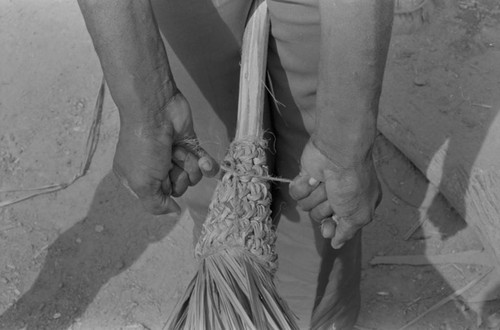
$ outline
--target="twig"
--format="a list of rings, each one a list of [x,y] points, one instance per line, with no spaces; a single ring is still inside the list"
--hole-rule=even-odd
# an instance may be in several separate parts
[[[23,196],[0,202],[0,208],[6,207],[41,195],[52,193],[65,189],[87,174],[89,169],[96,149],[98,144],[101,122],[105,89],[105,81],[103,77],[97,98],[94,110],[93,119],[86,142],[85,151],[85,157],[80,166],[80,170],[69,182],[57,184],[48,185],[40,187],[23,189],[13,189],[0,191],[0,193],[19,192],[34,192]]]
[[[424,223],[428,220],[428,218],[427,214],[418,214],[420,215],[414,217],[413,219],[417,218],[417,221],[414,222],[412,226],[403,237],[403,238],[405,241],[409,240],[412,235],[421,227],[425,224]]]
[[[492,262],[484,250],[472,250],[455,253],[439,255],[417,255],[395,256],[376,256],[370,261],[370,265],[410,265],[414,266],[425,265],[450,264],[474,264],[487,266],[491,266]]]
[[[33,257],[33,259],[37,259],[41,254],[44,251],[49,247],[49,245],[45,245],[38,251],[37,251]]]
[[[403,237],[405,241],[409,240],[409,239],[415,232],[417,230],[428,220],[428,211],[432,205],[436,196],[439,192],[439,188],[435,185],[429,181],[427,191],[424,199],[421,205],[418,209],[419,214],[418,219]]]
[[[462,294],[474,286],[489,274],[494,268],[491,268],[483,274],[480,274],[466,285],[460,289],[457,290],[434,305],[427,310],[423,313],[415,318],[411,321],[403,326],[398,330],[403,330],[416,323],[425,316],[430,313],[438,309]]]
[[[480,108],[491,109],[492,107],[492,106],[487,104],[473,103],[471,103],[471,106],[482,107]]]
[[[39,187],[30,188],[14,189],[10,189],[0,190],[0,193],[5,193],[3,194],[10,193],[28,192],[33,191],[43,191],[58,186],[58,184],[50,184],[52,185],[48,185]]]

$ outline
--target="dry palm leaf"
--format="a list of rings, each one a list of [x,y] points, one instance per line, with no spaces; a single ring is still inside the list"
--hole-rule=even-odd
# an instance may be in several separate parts
[[[231,143],[223,165],[226,170],[214,193],[202,234],[198,242],[195,252],[200,262],[198,271],[164,328],[171,329],[297,329],[294,316],[286,304],[279,296],[273,281],[273,275],[277,267],[275,247],[276,236],[272,223],[270,207],[271,197],[265,155],[266,142],[263,137],[263,123],[267,42],[269,31],[269,21],[266,3],[262,1],[256,8],[247,25],[244,36],[240,77],[240,88],[237,130],[235,140]]]

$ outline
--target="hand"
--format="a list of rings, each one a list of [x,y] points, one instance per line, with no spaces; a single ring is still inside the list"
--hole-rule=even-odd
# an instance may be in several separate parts
[[[196,144],[184,143],[186,141],[197,141],[193,126],[190,106],[182,94],[177,93],[169,102],[165,108],[155,116],[144,122],[127,123],[122,121],[119,137],[114,159],[113,169],[123,185],[129,189],[142,203],[147,211],[154,214],[161,214],[175,212],[180,212],[180,207],[170,196],[176,197],[180,196],[191,186],[199,182],[203,176],[211,177],[218,173],[219,167],[215,160]]]
[[[357,164],[351,168],[342,168],[335,164],[318,150],[310,140],[304,149],[301,159],[302,173],[290,184],[290,193],[302,209],[309,212],[311,219],[322,223],[321,227],[322,235],[326,238],[330,238],[332,247],[337,249],[354,236],[358,230],[370,222],[373,218],[374,212],[381,199],[381,189],[371,157],[362,164]]]

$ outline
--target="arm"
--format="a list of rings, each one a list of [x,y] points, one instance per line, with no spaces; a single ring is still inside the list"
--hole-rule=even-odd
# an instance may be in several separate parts
[[[151,5],[149,0],[78,0],[90,34],[103,68],[108,86],[120,113],[121,125],[128,125],[138,121],[143,122],[154,120],[156,113],[164,109],[168,101],[178,92],[172,76],[164,47],[153,14]]]
[[[376,123],[383,76],[391,32],[393,12],[393,0],[320,0],[321,26],[321,44],[317,104],[317,117],[315,133],[312,138],[315,146],[341,168],[350,168],[364,162],[369,158],[376,132]]]
[[[214,175],[216,171],[215,161],[207,154],[191,153],[184,147],[175,147],[174,142],[196,138],[193,128],[189,104],[176,87],[169,65],[165,49],[153,14],[152,7],[149,0],[79,0],[79,4],[98,55],[112,96],[120,112],[120,133],[113,164],[113,169],[123,184],[139,198],[147,210],[156,214],[179,211],[179,207],[169,195],[178,196],[185,192],[188,185],[196,184],[201,178],[201,174]]]
[[[338,248],[347,240],[353,237],[360,228],[370,222],[381,196],[379,184],[371,157],[371,152],[376,134],[376,123],[384,69],[390,39],[393,13],[393,0],[319,0],[321,20],[321,44],[318,83],[316,124],[314,133],[305,148],[301,160],[303,173],[291,186],[290,193],[314,220],[322,222],[322,233],[327,238],[332,238],[332,246]],[[311,181],[308,177],[312,177],[322,182]],[[330,221],[334,214],[337,222]]]

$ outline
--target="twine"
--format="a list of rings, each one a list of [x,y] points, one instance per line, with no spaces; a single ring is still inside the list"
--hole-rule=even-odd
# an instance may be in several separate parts
[[[176,141],[174,145],[182,147],[195,154],[198,157],[203,157],[208,155],[204,149],[200,145],[199,141],[195,138],[188,138]],[[256,178],[269,181],[288,183],[292,183],[292,180],[284,178],[276,177],[268,175],[259,175],[255,174],[245,173],[244,176],[248,176],[250,175]],[[229,162],[227,165],[224,163],[219,166],[224,172],[229,173],[233,175],[240,175],[231,166]]]
[[[253,141],[238,141],[232,142],[224,160],[224,165],[227,169],[215,190],[203,228],[201,236],[195,249],[196,256],[202,259],[228,247],[243,248],[256,257],[270,272],[274,273],[277,267],[277,255],[275,251],[276,234],[273,228],[270,209],[271,203],[270,186],[268,180],[272,179],[268,173],[268,169],[265,163],[265,150],[266,144],[265,140]]]
[[[246,176],[251,176],[254,178],[270,181],[280,182],[287,183],[292,183],[292,180],[284,178],[277,177],[271,176],[263,176],[252,174],[243,174]],[[220,167],[222,170],[233,175],[242,175],[237,173],[234,169],[229,167],[224,164],[221,164]]]

